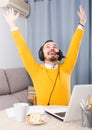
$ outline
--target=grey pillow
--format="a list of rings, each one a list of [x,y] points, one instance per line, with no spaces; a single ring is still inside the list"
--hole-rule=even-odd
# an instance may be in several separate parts
[[[8,80],[11,93],[17,92],[25,89],[30,85],[30,81],[28,77],[28,75],[25,69],[21,67],[22,68],[18,68],[6,69],[5,72],[7,76],[7,80]]]
[[[9,94],[10,93],[8,84],[7,79],[6,77],[3,69],[0,69],[0,95]]]

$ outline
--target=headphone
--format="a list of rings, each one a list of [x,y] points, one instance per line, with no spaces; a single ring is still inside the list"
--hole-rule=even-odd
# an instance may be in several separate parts
[[[44,45],[42,46],[41,46],[38,52],[39,59],[42,61],[44,61],[44,56],[43,49]],[[65,56],[64,56],[62,51],[60,49],[58,53],[59,57],[58,59],[59,61],[63,59],[61,58],[65,58]]]

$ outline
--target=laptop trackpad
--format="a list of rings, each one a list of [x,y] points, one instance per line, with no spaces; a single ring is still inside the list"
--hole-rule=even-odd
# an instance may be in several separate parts
[[[66,112],[57,112],[59,113],[54,113],[57,115],[61,117],[65,117]]]

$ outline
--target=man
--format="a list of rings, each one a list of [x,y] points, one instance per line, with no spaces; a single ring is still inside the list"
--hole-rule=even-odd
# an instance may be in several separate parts
[[[39,58],[45,63],[43,64],[38,64],[35,60],[26,43],[21,34],[16,26],[16,21],[19,15],[19,13],[15,14],[13,9],[9,9],[4,16],[11,29],[11,32],[14,39],[19,52],[19,54],[23,62],[26,69],[33,81],[34,87],[36,92],[37,102],[38,105],[68,105],[68,104],[70,97],[70,82],[71,74],[76,63],[80,46],[82,38],[83,38],[84,31],[83,28],[85,24],[86,19],[86,15],[85,11],[81,5],[80,8],[78,12],[78,15],[80,19],[80,21],[76,30],[73,36],[71,41],[70,46],[63,62],[64,63],[59,63],[59,59],[60,61],[64,57],[61,51],[55,42],[51,40],[46,42],[40,49],[39,52]]]

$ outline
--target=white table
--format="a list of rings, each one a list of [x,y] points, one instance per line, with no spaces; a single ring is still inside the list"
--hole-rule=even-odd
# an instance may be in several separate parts
[[[47,115],[47,123],[43,125],[29,125],[24,122],[24,123],[17,122],[15,118],[13,117],[9,118],[4,110],[2,111],[0,111],[0,130],[90,130],[90,128],[88,128],[82,127],[81,122],[82,121],[78,121],[67,123],[65,123],[58,119],[50,115]]]

